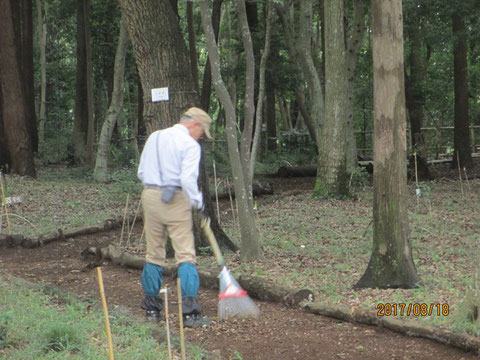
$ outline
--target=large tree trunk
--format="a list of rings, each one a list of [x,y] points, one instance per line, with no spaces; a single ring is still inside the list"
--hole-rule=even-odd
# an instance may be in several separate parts
[[[472,167],[473,163],[471,153],[471,146],[469,126],[468,89],[468,85],[467,76],[468,72],[465,22],[461,13],[458,11],[452,15],[454,50],[454,80],[455,102],[454,154],[453,157],[452,167],[457,167],[457,153],[460,163],[460,167]]]
[[[239,209],[239,216],[241,236],[241,245],[240,256],[242,261],[249,261],[259,259],[261,252],[259,241],[259,234],[257,229],[254,215],[251,188],[248,184],[248,169],[244,164],[246,152],[238,149],[237,123],[235,106],[229,93],[223,81],[220,71],[220,58],[218,48],[216,43],[211,19],[209,5],[207,0],[200,0],[199,5],[201,10],[202,24],[207,39],[206,43],[211,65],[213,82],[218,96],[225,109],[227,121],[226,128],[229,156],[232,168],[235,191],[237,198]],[[250,42],[250,50],[247,38],[249,35],[248,24],[246,24],[245,3],[240,0],[238,4],[239,18],[243,34],[244,46],[246,46],[250,57],[249,70],[247,73],[248,96],[252,96],[252,77],[253,75],[251,58],[253,53]],[[245,111],[249,113],[245,117],[245,126],[252,127],[247,122],[253,120],[252,98],[245,107]],[[246,139],[250,136],[251,142],[251,132],[249,136],[244,134],[242,141],[244,147]]]
[[[325,120],[321,127],[321,140],[318,144],[319,153],[317,176],[313,195],[324,197],[347,195],[348,191],[348,176],[346,170],[346,147],[345,143],[346,131],[345,105],[346,79],[344,31],[343,8],[343,0],[325,0],[325,74],[326,78],[325,87]]]
[[[37,12],[37,27],[38,41],[40,53],[40,96],[38,135],[39,146],[41,150],[44,144],[45,138],[46,114],[46,92],[47,88],[46,69],[46,53],[47,31],[47,11],[46,4],[42,5],[42,0],[36,0]]]
[[[374,161],[373,244],[373,249],[367,269],[355,287],[360,288],[368,287],[387,288],[412,288],[420,281],[413,260],[409,234],[407,206],[406,165],[406,131],[403,50],[402,5],[401,0],[386,1],[380,0],[372,0],[373,52],[374,78]]]
[[[169,127],[178,121],[182,112],[192,105],[196,103],[198,98],[191,74],[191,70],[188,53],[179,23],[174,10],[169,2],[149,0],[120,0],[121,5],[127,21],[129,33],[136,56],[137,65],[142,84],[144,103],[143,115],[148,135],[161,128]],[[169,101],[151,102],[151,89],[168,86],[169,96]]]
[[[123,104],[124,83],[125,65],[125,61],[128,42],[128,34],[125,21],[122,17],[120,26],[120,30],[114,65],[114,81],[112,94],[109,109],[100,134],[98,148],[93,176],[98,181],[106,181],[108,173],[108,155],[110,146],[110,142],[115,123],[116,123]]]
[[[138,95],[143,94],[142,118],[146,128],[147,135],[158,129],[171,126],[178,122],[183,111],[190,106],[199,104],[199,99],[193,81],[187,48],[185,44],[175,8],[169,2],[152,0],[120,0],[122,12],[125,16],[130,37],[136,56],[137,67],[141,82],[141,90]],[[226,241],[227,237],[218,224],[211,202],[204,163],[200,164],[200,178],[199,185],[204,197],[206,214],[212,218],[212,228],[220,243],[230,248],[235,248],[233,244]],[[151,102],[151,89],[160,87],[169,87],[169,101]],[[196,248],[209,246],[209,242],[205,237],[196,218],[194,229]]]
[[[3,126],[5,133],[5,139],[11,161],[12,169],[14,173],[21,175],[36,176],[33,154],[27,116],[27,106],[24,89],[19,51],[14,28],[12,0],[1,0],[0,6],[0,92]]]
[[[27,104],[26,111],[28,127],[32,143],[32,149],[34,152],[38,152],[38,140],[37,125],[35,113],[34,79],[33,48],[33,17],[32,0],[22,0],[21,4],[22,12],[22,69],[24,80],[25,95]]]

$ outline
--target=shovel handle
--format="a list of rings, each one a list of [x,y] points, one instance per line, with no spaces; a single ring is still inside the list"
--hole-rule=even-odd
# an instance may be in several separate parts
[[[210,218],[208,217],[204,217],[201,222],[201,226],[211,246],[217,261],[218,265],[223,266],[224,264],[224,260],[221,252],[215,237],[211,229],[210,224]]]

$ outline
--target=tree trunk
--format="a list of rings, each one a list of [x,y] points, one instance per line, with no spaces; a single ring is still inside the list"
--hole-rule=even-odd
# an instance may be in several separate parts
[[[38,41],[40,53],[40,97],[39,116],[38,137],[40,150],[43,147],[45,140],[46,112],[46,91],[47,87],[46,70],[46,53],[47,31],[47,24],[46,20],[47,16],[47,9],[45,5],[42,5],[42,0],[36,0],[37,12],[37,27]]]
[[[318,145],[319,154],[317,175],[314,192],[314,196],[327,197],[348,195],[348,175],[346,169],[346,147],[345,143],[346,131],[346,115],[345,110],[346,78],[344,31],[343,8],[343,0],[326,0],[324,4],[325,8],[325,71],[325,120],[321,128],[321,141]]]
[[[406,173],[406,128],[403,53],[402,2],[398,0],[386,2],[382,0],[372,0],[373,52],[374,80],[374,160],[373,243],[373,251],[367,268],[364,274],[355,286],[357,288],[373,287],[378,288],[412,288],[420,282],[413,260],[408,223]]]
[[[277,133],[276,128],[275,105],[275,89],[273,79],[273,75],[269,72],[267,72],[266,77],[266,114],[267,136],[268,140],[267,145],[268,150],[272,151],[276,151],[277,147]]]
[[[259,241],[259,234],[256,225],[253,209],[253,204],[251,190],[248,185],[248,176],[241,158],[238,144],[236,116],[235,106],[229,93],[223,81],[220,71],[220,58],[215,38],[209,10],[209,5],[207,0],[200,0],[199,5],[201,10],[202,24],[207,40],[206,44],[208,51],[212,72],[212,77],[217,94],[222,104],[225,109],[227,121],[226,129],[229,155],[232,169],[235,190],[239,208],[239,216],[241,236],[241,245],[240,256],[242,261],[249,261],[259,259],[261,252]],[[246,24],[245,5],[244,1],[239,0],[239,19],[242,24],[243,37],[247,37],[248,25]],[[246,105],[246,110],[251,111],[251,101],[254,99],[250,99],[249,105]],[[247,78],[251,80],[252,72],[250,67]],[[251,95],[251,82],[249,88],[250,92],[246,92]],[[243,43],[246,44],[246,38]],[[251,62],[248,66],[252,66]],[[250,57],[252,53],[250,50]]]
[[[22,69],[24,80],[25,94],[27,106],[26,111],[28,127],[32,143],[32,149],[34,152],[38,152],[38,140],[37,125],[35,113],[34,79],[33,48],[33,17],[32,0],[22,0],[21,4],[22,10]]]
[[[3,127],[5,132],[5,139],[11,161],[12,169],[14,173],[27,176],[36,177],[33,154],[27,116],[27,106],[24,89],[19,51],[17,47],[13,17],[12,0],[2,0],[0,3],[0,45],[0,86],[1,92],[0,94],[3,123]]]
[[[88,160],[87,141],[89,121],[88,91],[87,78],[87,46],[85,36],[86,32],[85,28],[89,25],[86,22],[86,2],[83,0],[77,0],[77,27],[76,32],[77,47],[76,84],[75,107],[75,114],[73,134],[74,159],[76,163],[84,163]]]
[[[410,75],[406,77],[406,105],[409,113],[410,125],[411,139],[413,150],[416,154],[416,159],[417,163],[416,167],[419,180],[432,180],[427,161],[428,157],[428,150],[424,135],[421,129],[424,125],[425,120],[424,111],[425,98],[424,87],[424,81],[427,69],[426,64],[427,60],[422,56],[422,47],[420,19],[417,15],[415,9],[408,17],[408,22],[405,28],[410,41],[410,50],[409,61]]]
[[[129,33],[136,56],[137,65],[142,84],[144,104],[144,119],[148,135],[157,129],[169,127],[178,121],[182,112],[196,103],[198,98],[192,78],[188,53],[176,15],[174,10],[169,2],[150,0],[119,0],[127,21]],[[151,102],[151,89],[168,86],[169,96],[169,101]]]
[[[125,61],[128,42],[128,34],[125,21],[122,18],[120,25],[120,30],[114,65],[114,79],[113,90],[110,104],[106,118],[103,124],[99,139],[98,148],[93,176],[98,181],[103,182],[107,180],[108,170],[108,155],[110,146],[110,142],[115,123],[116,123],[123,104]]]
[[[465,22],[461,13],[458,11],[452,15],[454,50],[454,81],[455,103],[454,150],[452,167],[457,168],[457,153],[460,163],[460,167],[472,167],[473,163],[471,153],[471,146],[469,126],[468,89],[468,82],[467,78],[468,72],[466,34]]]
[[[201,98],[200,99],[201,108],[208,112],[210,104],[211,88],[211,74],[210,59],[208,58],[205,65],[202,84]],[[212,23],[215,37],[215,41],[219,42],[218,41],[219,31],[221,16],[221,9],[223,0],[213,0]]]
[[[192,73],[195,89],[199,94],[199,82],[198,65],[196,45],[195,36],[194,24],[193,11],[193,3],[191,0],[187,0],[187,23],[189,46],[189,52],[191,68],[191,73]]]
[[[346,53],[346,90],[345,101],[346,131],[346,163],[347,171],[350,175],[357,167],[358,159],[357,145],[355,132],[354,105],[355,96],[354,92],[355,78],[355,71],[366,28],[365,23],[366,3],[362,0],[355,0],[353,5],[354,7],[354,14],[353,25],[347,40]]]
[[[87,139],[86,143],[87,151],[87,160],[90,165],[93,164],[94,158],[94,140],[95,133],[93,99],[93,70],[91,46],[90,23],[91,4],[90,0],[83,0],[84,12],[83,11],[84,18],[84,31],[85,43],[86,69],[86,92],[87,116]]]

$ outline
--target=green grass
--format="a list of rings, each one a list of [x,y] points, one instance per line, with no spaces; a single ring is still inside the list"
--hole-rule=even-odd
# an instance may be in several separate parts
[[[20,360],[35,359],[74,359],[85,360],[104,359],[108,358],[108,351],[103,314],[101,310],[79,301],[70,299],[67,303],[63,303],[56,297],[47,296],[39,287],[35,287],[21,280],[8,278],[0,275],[0,359],[16,359]],[[158,328],[154,326],[140,323],[130,316],[119,310],[109,310],[115,359],[169,359],[166,344],[157,340]],[[199,348],[189,346],[189,353],[192,359],[203,359],[204,352]]]

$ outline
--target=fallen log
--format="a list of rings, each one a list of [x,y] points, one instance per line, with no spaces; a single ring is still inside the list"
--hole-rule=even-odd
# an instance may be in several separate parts
[[[300,303],[313,301],[313,293],[307,289],[291,289],[277,285],[263,278],[254,276],[239,276],[238,281],[241,287],[248,292],[251,296],[261,300],[265,300],[284,304],[293,307],[298,307]],[[124,251],[113,245],[110,245],[102,248],[89,247],[86,252],[99,258],[110,261],[123,267],[142,270],[145,263],[144,257]],[[200,267],[197,267],[202,287],[213,289],[218,289],[218,272],[214,272]],[[177,266],[172,264],[168,264],[163,267],[165,276],[176,276],[176,270]]]
[[[447,345],[451,345],[469,351],[480,353],[480,338],[465,334],[459,334],[449,330],[420,323],[408,322],[394,318],[384,317],[378,317],[376,312],[340,304],[314,303],[307,303],[299,304],[305,311],[346,321],[369,325],[373,325],[406,335],[425,338],[439,342]]]
[[[287,178],[292,177],[315,177],[317,172],[317,167],[315,166],[281,166],[278,170],[276,174],[277,177]]]
[[[252,186],[252,190],[253,196],[270,195],[274,194],[274,188],[272,183],[266,182],[268,183],[254,183]],[[231,195],[232,199],[235,198],[235,192],[233,186],[230,186],[230,192],[228,188],[223,190],[222,191],[217,193],[217,196],[213,191],[210,196],[212,200],[216,200],[216,199],[218,195],[218,199],[228,199]]]
[[[26,237],[22,235],[6,235],[0,234],[0,247],[4,246],[7,247],[19,247],[30,248],[39,247],[58,240],[64,241],[65,239],[79,236],[88,235],[96,233],[108,231],[122,226],[123,218],[119,218],[117,219],[107,219],[104,223],[97,226],[91,226],[89,227],[66,230],[59,229],[48,233],[40,235],[37,237]]]

